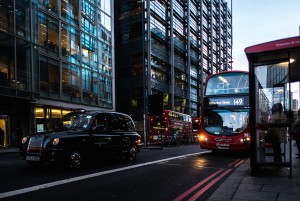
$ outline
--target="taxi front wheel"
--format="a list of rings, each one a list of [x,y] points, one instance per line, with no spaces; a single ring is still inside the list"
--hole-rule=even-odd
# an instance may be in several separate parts
[[[136,159],[138,150],[137,151],[137,147],[134,145],[132,146],[131,146],[126,156],[125,156],[127,161],[134,161]]]
[[[72,150],[68,156],[68,164],[67,164],[69,168],[74,169],[76,169],[82,166],[82,155],[80,151],[74,150],[73,152]]]

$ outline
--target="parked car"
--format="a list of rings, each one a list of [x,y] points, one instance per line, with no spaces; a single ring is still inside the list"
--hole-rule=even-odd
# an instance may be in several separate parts
[[[141,148],[141,136],[135,131],[135,127],[131,117],[123,113],[94,111],[83,111],[79,112],[74,112],[64,117],[61,125],[51,131],[36,134],[23,138],[20,150],[21,155],[29,164],[36,165],[40,165],[46,162],[65,164],[71,168],[78,168],[88,159],[96,160],[101,156],[105,156],[112,157],[117,155],[122,156],[129,161],[134,161]]]

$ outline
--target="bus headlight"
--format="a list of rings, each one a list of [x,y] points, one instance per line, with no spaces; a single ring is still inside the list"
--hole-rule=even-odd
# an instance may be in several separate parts
[[[250,133],[244,133],[244,137],[240,139],[240,142],[243,143],[250,142],[251,138],[250,137]]]
[[[205,135],[201,134],[197,136],[199,137],[198,138],[200,142],[203,142],[208,141],[207,137]]]
[[[242,143],[246,142],[250,142],[250,137],[244,137],[246,138],[241,138],[240,141]]]

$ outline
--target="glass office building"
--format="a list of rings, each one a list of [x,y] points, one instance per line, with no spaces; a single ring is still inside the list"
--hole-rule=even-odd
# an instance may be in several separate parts
[[[164,109],[168,109],[183,113],[190,114],[194,117],[199,117],[200,113],[202,93],[204,83],[207,76],[213,73],[232,69],[232,22],[231,3],[222,0],[115,0],[115,27],[116,49],[116,109],[131,115],[136,121],[138,129],[144,132],[144,128],[148,121],[147,116],[148,95],[159,93],[163,94],[163,99]]]
[[[53,128],[62,115],[72,110],[80,108],[85,109],[115,110],[114,99],[114,62],[113,45],[114,41],[112,21],[113,11],[113,1],[108,0],[0,0],[0,97],[1,101],[0,108],[0,126],[5,132],[4,146],[14,146],[17,142],[15,132],[17,128],[21,128],[25,134],[30,134],[34,130],[38,132],[48,129]]]

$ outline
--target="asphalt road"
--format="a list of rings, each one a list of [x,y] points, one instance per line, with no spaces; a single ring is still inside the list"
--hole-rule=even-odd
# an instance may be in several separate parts
[[[223,181],[233,172],[235,168],[247,158],[247,154],[240,154],[233,152],[224,152],[213,154],[209,151],[200,149],[198,145],[188,145],[190,146],[170,147],[165,147],[162,149],[144,149],[140,152],[136,161],[128,163],[120,159],[113,159],[92,163],[81,169],[73,171],[51,165],[46,165],[42,167],[32,167],[22,160],[15,154],[0,155],[0,199],[7,200],[14,200],[31,201],[40,200],[47,201],[60,200],[64,201],[69,200],[82,200],[87,201],[91,200],[112,201],[167,201],[172,200],[176,201],[185,200],[206,200]]]

